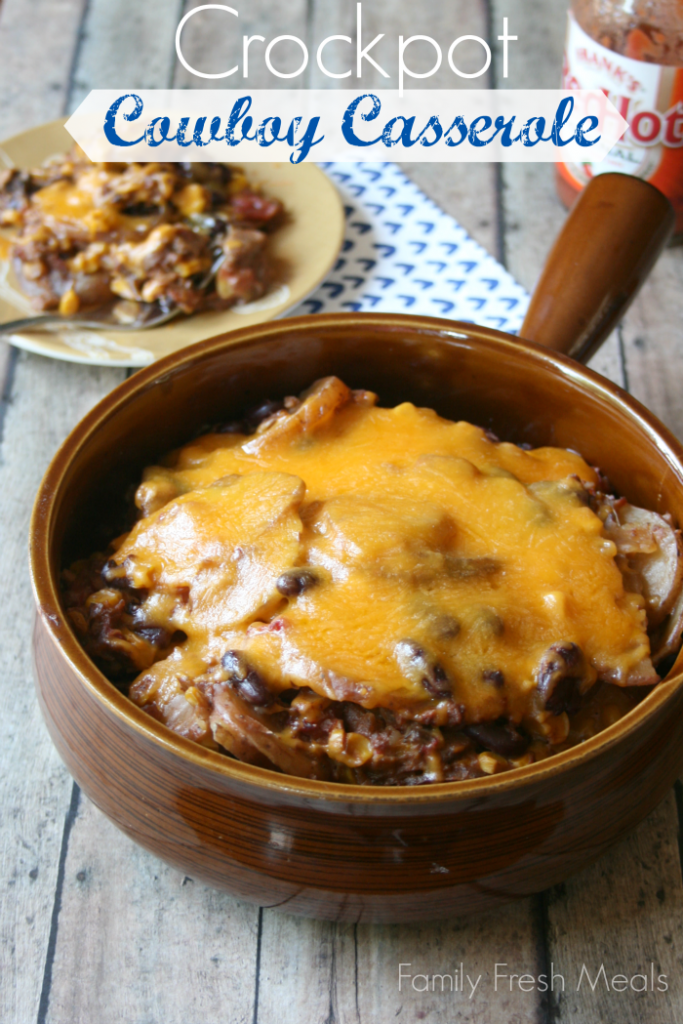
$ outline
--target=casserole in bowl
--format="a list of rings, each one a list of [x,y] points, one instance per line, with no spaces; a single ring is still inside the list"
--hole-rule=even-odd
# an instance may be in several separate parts
[[[173,734],[128,701],[93,665],[71,631],[61,600],[58,575],[65,564],[99,546],[125,490],[160,453],[181,444],[210,423],[238,417],[263,398],[299,392],[317,378],[335,374],[351,387],[375,390],[384,406],[407,400],[450,418],[470,420],[513,442],[575,449],[609,476],[618,492],[636,505],[683,520],[683,450],[655,418],[615,386],[563,356],[483,328],[419,318],[347,314],[286,321],[203,342],[138,373],[114,391],[83,420],[58,453],[41,488],[32,523],[32,571],[38,606],[35,647],[39,698],[53,738],[72,774],[95,803],[133,838],[191,875],[267,906],[281,905],[291,912],[341,919],[418,920],[478,909],[552,885],[592,860],[653,808],[683,765],[681,677],[676,666],[633,711],[590,740],[541,762],[490,777],[418,787],[365,787],[289,777],[232,760]]]

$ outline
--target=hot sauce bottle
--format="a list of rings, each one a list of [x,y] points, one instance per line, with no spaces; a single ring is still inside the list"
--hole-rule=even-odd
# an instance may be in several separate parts
[[[683,234],[683,0],[573,0],[569,13],[563,72],[563,89],[601,89],[629,124],[627,132],[601,163],[557,163],[557,187],[561,200],[569,206],[583,187],[594,175],[610,171],[629,173],[647,180],[663,192],[673,203],[677,214],[676,234]]]

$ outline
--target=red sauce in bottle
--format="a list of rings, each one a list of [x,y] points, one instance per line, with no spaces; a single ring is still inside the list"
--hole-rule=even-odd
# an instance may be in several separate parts
[[[609,171],[622,171],[646,179],[668,196],[677,212],[676,233],[683,234],[683,0],[573,0],[569,14],[563,73],[563,88],[602,89],[629,124],[629,129],[601,164],[579,164],[557,163],[557,188],[562,201],[569,206],[593,175]]]

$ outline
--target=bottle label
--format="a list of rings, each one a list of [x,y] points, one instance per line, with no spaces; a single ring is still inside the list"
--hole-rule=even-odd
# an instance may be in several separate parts
[[[563,73],[563,87],[569,89],[598,89],[604,92],[630,126],[625,134],[601,163],[562,164],[562,173],[579,189],[597,174],[615,171],[632,174],[650,181],[668,196],[677,207],[683,208],[683,69],[636,60],[616,53],[592,39],[581,27],[570,10]]]

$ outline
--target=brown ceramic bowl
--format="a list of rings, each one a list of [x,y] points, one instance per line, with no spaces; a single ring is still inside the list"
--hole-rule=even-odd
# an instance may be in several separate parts
[[[276,322],[201,343],[134,374],[85,417],[58,452],[40,489],[31,528],[31,563],[37,606],[35,657],[39,700],[51,735],[70,772],[93,802],[134,840],[193,877],[263,905],[330,919],[393,921],[419,920],[473,911],[556,884],[594,859],[657,805],[683,767],[683,675],[676,669],[628,716],[585,743],[542,762],[493,777],[413,788],[360,787],[298,779],[244,764],[180,738],[130,703],[89,660],[72,632],[60,602],[59,567],[98,545],[98,533],[144,465],[190,438],[204,424],[234,418],[259,399],[298,392],[322,375],[337,374],[350,386],[376,390],[385,405],[407,399],[454,419],[465,419],[490,428],[506,440],[573,447],[608,474],[617,489],[635,503],[683,519],[683,449],[652,415],[617,387],[568,358],[495,331],[451,322],[407,316],[336,314]]]
[[[494,331],[446,321],[402,316],[337,315],[302,318],[246,329],[170,355],[119,386],[79,424],[56,455],[39,492],[31,527],[31,566],[38,611],[34,641],[38,695],[49,730],[62,757],[82,789],[126,834],[187,873],[249,900],[312,916],[352,920],[419,920],[476,910],[551,886],[596,858],[656,805],[683,767],[683,677],[677,667],[626,717],[588,742],[535,765],[487,778],[413,788],[358,787],[298,779],[240,763],[177,736],[129,702],[93,665],[73,634],[60,602],[59,569],[114,536],[118,507],[142,468],[210,423],[237,417],[259,400],[298,392],[323,375],[336,374],[352,386],[376,390],[385,405],[405,400],[488,427],[507,440],[572,447],[608,473],[616,488],[634,503],[683,518],[683,449],[649,413],[618,388],[563,356]],[[523,335],[581,357],[594,350],[642,281],[673,226],[671,206],[650,186],[619,174],[596,177],[579,201],[555,247],[522,329]]]

